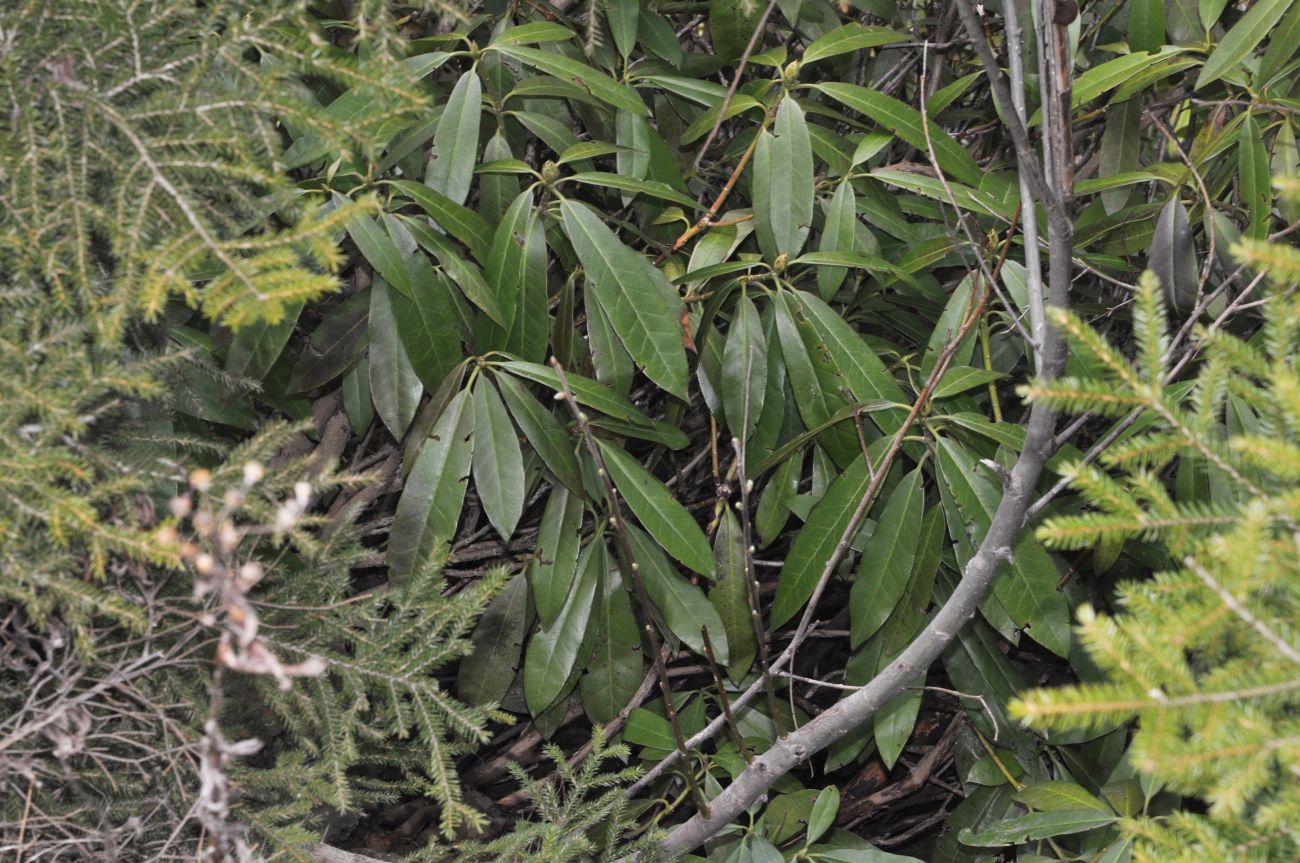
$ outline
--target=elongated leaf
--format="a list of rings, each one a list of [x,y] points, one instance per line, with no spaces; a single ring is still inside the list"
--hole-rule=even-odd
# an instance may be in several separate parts
[[[964,828],[960,834],[960,841],[965,844],[983,847],[994,847],[1019,844],[1032,841],[1084,832],[1113,823],[1117,820],[1117,816],[1089,810],[1068,810],[1053,812],[1037,812],[997,822],[993,827],[977,832]]]
[[[655,423],[629,401],[595,381],[566,370],[565,376],[575,398],[580,404],[636,425],[651,427]],[[557,393],[563,391],[559,377],[551,367],[536,363],[516,361],[507,361],[499,365],[503,370],[549,387]]]
[[[457,690],[461,698],[471,705],[498,704],[504,697],[516,675],[522,650],[527,622],[528,586],[525,576],[521,573],[513,578],[485,609],[471,637],[472,652],[460,662],[457,681]]]
[[[924,495],[921,470],[917,468],[903,478],[890,494],[878,524],[864,547],[856,578],[850,593],[851,646],[856,649],[884,624],[907,589],[917,551],[918,530],[924,511]]]
[[[486,259],[492,240],[492,230],[481,215],[455,202],[445,195],[427,185],[408,180],[391,180],[387,182],[408,197],[445,231],[466,245],[475,258],[482,262]]]
[[[808,821],[807,840],[809,844],[815,842],[833,826],[840,804],[841,796],[837,786],[829,785],[819,791]]]
[[[348,233],[359,250],[376,272],[386,280],[397,291],[407,296],[411,294],[410,276],[403,255],[388,234],[369,216],[357,216],[348,222]]]
[[[1128,7],[1128,45],[1133,52],[1148,52],[1158,50],[1165,40],[1165,0],[1130,0]]]
[[[1270,184],[1270,170],[1259,124],[1253,116],[1247,116],[1243,122],[1238,149],[1238,171],[1242,200],[1247,207],[1250,217],[1249,223],[1244,233],[1249,237],[1262,238],[1267,234],[1272,203],[1272,194]]]
[[[1159,279],[1167,301],[1172,308],[1186,315],[1195,305],[1198,276],[1190,220],[1186,209],[1175,194],[1164,206],[1156,222],[1155,231],[1148,254],[1149,267]]]
[[[475,487],[488,519],[501,537],[509,541],[522,513],[526,485],[522,456],[516,431],[495,387],[487,376],[481,376],[474,388],[476,446],[473,467]]]
[[[441,193],[455,204],[463,204],[467,198],[473,176],[477,153],[481,115],[482,88],[476,68],[471,68],[462,74],[449,97],[434,137],[432,157],[426,169],[425,182],[429,187]]]
[[[813,85],[820,91],[892,131],[922,153],[927,152],[926,134],[920,112],[891,97],[867,88],[849,84],[829,83]],[[972,156],[966,151],[942,129],[931,123],[929,132],[937,160],[943,170],[959,181],[975,187],[980,184],[982,173]]]
[[[709,0],[709,8],[706,16],[714,52],[719,57],[726,61],[730,61],[740,56],[745,49],[758,23],[760,12],[756,4],[744,4],[729,0]]]
[[[1100,799],[1076,783],[1064,780],[1047,780],[1026,787],[1017,792],[1016,799],[1023,804],[1035,810],[1045,811],[1090,810],[1108,815],[1114,814],[1109,806]]]
[[[775,630],[789,621],[807,602],[835,548],[848,525],[855,507],[866,490],[869,480],[867,469],[863,460],[859,458],[853,461],[832,483],[795,538],[779,576],[778,587],[771,611],[771,625]]]
[[[1141,137],[1140,123],[1142,108],[1140,100],[1130,100],[1108,108],[1099,153],[1099,173],[1101,178],[1108,178],[1134,170],[1139,166]],[[1123,190],[1103,193],[1102,200],[1107,213],[1117,212],[1129,198],[1130,190]],[[1161,10],[1161,26],[1163,35],[1163,0],[1152,0]],[[1076,183],[1076,195],[1082,193]],[[1136,0],[1144,3],[1148,0]]]
[[[529,570],[534,606],[543,627],[550,626],[558,615],[569,592],[577,571],[581,524],[584,508],[581,498],[561,486],[553,489],[547,501],[538,530],[535,559]]]
[[[670,632],[697,654],[704,656],[702,628],[707,628],[717,661],[722,667],[729,664],[729,649],[724,626],[714,606],[710,603],[703,590],[680,575],[675,571],[659,546],[635,526],[627,525],[628,538],[649,599]]]
[[[994,595],[1018,627],[1028,626],[1031,638],[1059,655],[1068,656],[1070,647],[1069,612],[1064,596],[1058,589],[1059,574],[1050,557],[1029,533],[1025,531],[1012,546],[1012,562],[1003,569],[994,584]],[[950,532],[959,538],[959,561],[964,562],[985,536],[1001,497],[1001,490],[978,468],[972,455],[949,438],[939,438],[938,447],[941,482],[951,495],[960,513],[960,523],[950,523]]]
[[[509,375],[499,375],[496,379],[502,395],[516,423],[530,444],[557,480],[577,494],[583,494],[577,459],[574,450],[574,443],[557,417],[533,397],[522,384]]]
[[[903,34],[881,27],[863,25],[855,22],[851,22],[823,34],[805,49],[801,62],[805,66],[819,60],[866,48],[906,41],[910,38]]]
[[[524,684],[525,700],[531,715],[538,716],[560,698],[580,659],[580,650],[592,613],[597,588],[607,565],[602,542],[597,541],[584,548],[578,568],[578,575],[556,619],[548,626],[539,629],[528,644],[524,664]]]
[[[454,534],[460,515],[473,456],[475,418],[472,398],[466,390],[453,399],[434,426],[406,480],[391,527],[387,558],[391,580],[399,583],[425,562],[436,540],[448,541]]]
[[[881,708],[874,717],[874,728],[873,733],[879,755],[886,767],[892,769],[911,736],[921,706],[922,692],[919,687],[924,681],[923,676],[918,676],[913,687],[906,688]]]
[[[658,181],[597,171],[586,171],[563,178],[562,183],[574,182],[614,189],[630,193],[641,193],[683,206],[689,211],[699,208],[699,204],[688,196],[682,194],[666,184]]]
[[[733,434],[743,440],[748,440],[756,426],[762,410],[766,391],[767,347],[758,314],[748,296],[741,296],[738,300],[723,354],[723,402],[728,425]]]
[[[444,275],[435,272],[421,253],[407,259],[412,275],[412,289],[410,299],[394,292],[390,297],[397,330],[412,366],[422,383],[432,392],[438,387],[452,368],[462,359],[461,337],[455,325],[455,306],[450,292],[454,289]]]
[[[495,295],[488,286],[479,268],[463,258],[454,244],[429,226],[402,216],[402,221],[420,246],[433,253],[450,279],[466,298],[496,322],[501,323],[504,318],[504,313],[497,304]]]
[[[855,195],[851,184],[845,180],[839,184],[825,208],[825,224],[820,240],[819,253],[830,253],[853,250],[857,224]],[[823,300],[829,301],[839,289],[848,271],[844,267],[822,266],[817,269],[818,293]]]
[[[713,553],[703,532],[689,512],[675,499],[663,483],[620,447],[600,441],[601,454],[616,489],[640,522],[662,547],[677,560],[695,572],[707,575],[713,572]]]
[[[341,386],[344,408],[355,435],[361,437],[368,430],[374,419],[374,408],[369,382],[369,358],[363,358],[360,362],[344,376]]]
[[[590,66],[558,53],[509,45],[496,45],[495,49],[550,75],[578,86],[594,97],[612,106],[641,115],[648,115],[647,108],[635,91],[615,81],[604,73]]]
[[[583,705],[590,720],[597,723],[610,722],[630,701],[642,680],[643,666],[640,635],[628,594],[617,571],[612,569],[606,571],[603,585],[598,595],[594,619],[590,622],[600,630],[594,653],[579,684]]]
[[[744,538],[742,526],[729,505],[723,512],[714,540],[714,555],[716,567],[716,584],[709,592],[709,598],[718,613],[727,636],[730,652],[730,662],[726,671],[732,679],[738,681],[747,673],[757,652],[754,626],[750,610],[748,578],[744,557]]]
[[[505,162],[512,162],[509,144],[499,128],[484,146],[482,164],[476,167],[478,178],[478,212],[488,226],[499,224],[509,206],[519,193],[519,182],[513,175],[504,172],[482,171],[484,167]],[[490,228],[487,238],[490,244],[492,236]]]
[[[986,369],[981,369],[964,366],[949,367],[934,392],[934,399],[944,399],[982,386],[1005,377],[1002,373]]]
[[[811,145],[803,112],[796,101],[787,95],[779,106],[772,133],[763,133],[753,158],[753,190],[755,225],[760,244],[770,261],[780,255],[794,257],[801,250],[811,227],[813,210],[813,167]]]
[[[901,389],[880,360],[862,338],[844,319],[842,315],[837,314],[819,298],[812,294],[800,291],[796,293],[808,319],[823,341],[839,373],[859,401],[881,401],[904,404],[906,398]],[[901,407],[896,411],[871,412],[870,417],[887,433],[892,433],[902,426],[903,411]]]
[[[305,392],[327,383],[347,370],[367,343],[370,298],[368,292],[360,292],[349,297],[329,312],[313,331],[307,346],[294,365],[288,387],[290,393]]]
[[[687,381],[685,351],[676,312],[665,299],[666,295],[676,295],[662,273],[641,255],[624,245],[595,212],[585,206],[566,200],[561,203],[565,229],[584,268],[587,285],[601,305],[628,352],[651,380],[670,393],[685,398]]]
[[[1194,89],[1198,90],[1240,68],[1242,62],[1263,40],[1292,5],[1292,0],[1256,0],[1210,54],[1197,79]]]
[[[242,328],[236,332],[228,349],[225,368],[229,372],[259,381],[265,378],[281,355],[294,329],[303,307],[303,302],[294,302],[286,307],[283,319],[277,324],[273,325],[261,320]]]
[[[400,439],[413,419],[423,391],[421,380],[409,358],[398,331],[390,289],[382,279],[376,279],[371,289],[370,322],[371,341],[369,370],[370,386],[376,410],[393,437]]]
[[[546,21],[536,21],[506,29],[494,38],[491,44],[495,46],[536,44],[544,42],[565,41],[573,38],[575,34],[570,30],[562,25]]]
[[[604,9],[607,22],[616,47],[623,58],[627,58],[635,45],[638,28],[638,22],[640,7],[640,0],[605,0]]]

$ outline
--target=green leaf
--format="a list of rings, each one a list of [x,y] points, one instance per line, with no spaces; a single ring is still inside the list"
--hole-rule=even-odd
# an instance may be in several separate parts
[[[434,272],[424,255],[416,254],[407,259],[412,274],[412,290],[410,299],[395,292],[390,297],[397,330],[412,367],[422,383],[432,392],[438,387],[452,368],[463,359],[461,337],[455,325],[455,308],[451,293],[453,288],[444,275]]]
[[[933,397],[937,400],[953,396],[1004,378],[1004,374],[995,371],[964,366],[957,366],[948,368],[935,390]]]
[[[646,49],[667,62],[676,69],[682,68],[683,52],[672,23],[672,18],[659,14],[648,14],[639,17],[638,34],[642,44]]]
[[[776,629],[788,622],[807,602],[850,521],[853,511],[869,485],[867,465],[858,457],[831,484],[823,497],[812,510],[806,523],[796,536],[780,572],[777,591],[771,609],[771,627]]]
[[[1118,819],[1115,815],[1086,810],[1069,810],[1054,812],[1039,812],[1000,821],[989,828],[978,832],[965,828],[960,831],[959,838],[962,843],[982,847],[997,847],[1017,844],[1059,836],[1076,834],[1114,823]]]
[[[535,44],[545,42],[566,41],[573,38],[575,34],[567,28],[555,23],[544,21],[535,21],[504,30],[493,39],[491,46],[496,47],[515,45]]]
[[[754,518],[754,528],[758,534],[760,547],[765,547],[775,541],[787,522],[790,511],[789,502],[797,495],[799,479],[803,457],[801,452],[796,455],[792,455],[780,463],[763,492]]]
[[[424,184],[406,180],[390,180],[386,182],[408,197],[418,206],[440,227],[467,246],[474,257],[480,261],[485,261],[492,239],[492,230],[482,216]]]
[[[580,658],[580,651],[592,612],[597,588],[607,566],[602,542],[596,541],[584,548],[578,567],[578,574],[559,613],[550,625],[540,628],[528,643],[524,664],[524,694],[529,712],[534,716],[541,714],[561,697]]]
[[[1256,83],[1266,85],[1274,81],[1279,72],[1291,61],[1300,45],[1300,4],[1291,4],[1290,10],[1269,36],[1269,42],[1260,64]]]
[[[924,513],[924,492],[922,484],[922,471],[918,468],[903,478],[887,499],[879,521],[864,548],[856,577],[850,593],[851,647],[857,649],[884,624],[907,589],[916,555],[917,530]]]
[[[1064,780],[1046,780],[1026,787],[1017,792],[1015,796],[1018,801],[1033,810],[1048,811],[1090,810],[1108,815],[1114,814],[1111,808],[1101,800],[1076,783]]]
[[[729,664],[729,648],[724,626],[717,612],[701,588],[693,584],[675,571],[659,547],[647,535],[630,524],[625,529],[648,597],[669,631],[698,655],[704,656],[702,629],[707,629],[717,662],[724,667]]]
[[[622,57],[626,60],[634,48],[637,36],[640,0],[604,0],[605,17],[616,47]]]
[[[488,286],[479,268],[462,257],[457,248],[445,237],[425,224],[402,216],[402,222],[416,240],[420,246],[433,253],[450,279],[466,298],[496,322],[501,324],[505,313],[499,308],[495,294]]]
[[[676,740],[670,723],[666,718],[641,707],[637,707],[631,711],[624,729],[623,738],[628,743],[664,752],[673,751],[676,747]]]
[[[1249,224],[1244,232],[1246,236],[1262,239],[1268,232],[1272,202],[1270,170],[1259,124],[1253,116],[1247,116],[1242,125],[1238,150],[1238,171],[1242,200],[1250,215]]]
[[[760,11],[755,3],[746,5],[733,0],[709,0],[709,8],[704,20],[708,23],[711,40],[715,54],[724,61],[731,61],[739,57],[744,51],[759,22]]]
[[[228,349],[225,366],[228,372],[259,381],[263,380],[280,357],[294,329],[303,308],[303,302],[290,303],[286,308],[283,319],[273,326],[262,319],[241,328],[235,333]]]
[[[585,271],[587,285],[603,308],[627,350],[649,378],[667,391],[684,399],[687,385],[687,367],[681,330],[674,309],[669,306],[666,295],[677,296],[663,275],[643,256],[624,245],[595,212],[584,205],[565,200],[561,202],[565,230]]]
[[[492,327],[482,340],[484,349],[503,349],[514,324],[523,310],[525,291],[536,292],[540,280],[543,297],[541,312],[545,315],[545,278],[544,263],[534,261],[529,254],[529,234],[537,221],[532,190],[525,190],[514,199],[494,232],[486,264],[485,279],[494,296],[502,318],[497,327]],[[533,313],[538,312],[536,300],[529,304]]]
[[[294,365],[288,387],[289,393],[298,393],[314,389],[332,380],[347,370],[367,343],[370,298],[368,291],[362,291],[350,296],[329,312],[313,331],[307,346]]]
[[[431,159],[427,166],[424,179],[426,184],[456,204],[463,204],[468,196],[476,162],[481,114],[482,89],[476,68],[471,68],[461,75],[449,97],[435,133]]]
[[[825,787],[820,790],[812,808],[809,818],[805,844],[810,845],[822,837],[833,825],[840,806],[841,796],[838,788],[833,784]]]
[[[548,497],[538,530],[535,553],[536,557],[529,570],[534,605],[543,626],[550,626],[558,615],[569,592],[577,571],[581,534],[581,523],[585,507],[580,496],[569,492],[564,486],[553,488]]]
[[[359,250],[376,272],[381,276],[395,289],[403,295],[410,296],[412,291],[409,272],[402,254],[392,239],[373,219],[367,216],[357,216],[349,221],[347,227],[348,233]]]
[[[1258,46],[1292,5],[1292,0],[1256,0],[1210,54],[1197,79],[1194,89],[1199,90],[1205,86],[1241,68],[1242,61]]]
[[[643,679],[643,661],[639,628],[631,607],[628,594],[617,571],[607,570],[596,605],[596,615],[592,622],[599,630],[595,651],[579,684],[583,704],[589,719],[595,723],[607,723],[614,719],[631,700]]]
[[[873,170],[869,175],[888,184],[917,193],[946,204],[955,202],[957,206],[977,213],[1002,217],[1009,220],[1015,211],[1015,201],[1002,201],[983,191],[951,181],[909,172],[893,170]]]
[[[757,652],[754,625],[751,615],[748,579],[744,556],[745,541],[742,526],[729,505],[723,511],[714,540],[714,556],[716,568],[715,585],[709,592],[709,598],[718,613],[725,631],[730,651],[730,662],[727,668],[728,676],[735,681],[741,680],[748,671]]]
[[[1163,63],[1170,58],[1186,52],[1186,48],[1170,46],[1164,46],[1157,51],[1149,53],[1143,52],[1122,55],[1093,67],[1078,77],[1074,82],[1072,92],[1072,108],[1077,108],[1124,84],[1150,67]],[[1031,127],[1041,122],[1041,109],[1030,118]]]
[[[454,535],[466,489],[465,480],[470,472],[474,447],[475,418],[472,399],[468,391],[461,391],[449,404],[434,426],[406,480],[390,530],[387,557],[391,580],[398,584],[425,563],[436,541],[449,541]]]
[[[646,416],[629,401],[593,380],[566,370],[565,376],[575,398],[580,404],[636,425],[653,427],[655,422]],[[559,377],[551,367],[531,362],[507,361],[499,364],[500,368],[510,373],[547,386],[558,393],[563,391]]]
[[[648,110],[636,91],[615,81],[604,73],[590,66],[558,53],[508,45],[495,45],[493,48],[545,73],[578,86],[594,97],[610,105],[639,115],[648,116]]]
[[[1196,258],[1189,216],[1186,209],[1175,193],[1161,209],[1148,253],[1148,265],[1159,280],[1167,301],[1172,308],[1186,315],[1195,305],[1198,280]]]
[[[702,530],[684,506],[677,502],[664,484],[621,448],[604,441],[599,441],[601,454],[616,489],[643,526],[669,554],[693,571],[706,575],[712,574],[713,553]]]
[[[583,490],[573,441],[558,418],[527,391],[521,383],[510,375],[498,375],[496,379],[502,395],[519,429],[553,475],[565,486],[577,494],[582,494]]]
[[[510,204],[519,194],[519,182],[514,176],[504,172],[482,171],[483,167],[495,164],[512,163],[510,146],[499,127],[497,131],[485,144],[482,157],[483,163],[476,167],[478,178],[478,211],[488,226],[499,224]],[[488,239],[489,245],[493,236],[489,228]],[[531,170],[524,164],[525,174]]]
[[[826,58],[867,48],[907,41],[911,37],[879,26],[868,26],[853,22],[824,33],[805,49],[801,62],[805,66]]]
[[[901,405],[897,411],[875,411],[870,414],[873,421],[886,433],[893,433],[901,427],[905,410],[902,406],[907,400],[901,389],[881,361],[857,332],[839,315],[815,295],[798,290],[795,295],[801,303],[808,319],[823,341],[837,370],[849,387],[854,397],[860,402],[883,401]]]
[[[767,347],[758,314],[748,296],[743,295],[738,298],[723,354],[723,403],[728,426],[733,435],[747,442],[752,434],[761,413],[766,391]]]
[[[562,179],[559,184],[574,182],[614,189],[630,193],[643,193],[684,207],[689,211],[700,209],[700,205],[688,196],[684,195],[662,182],[598,171],[578,172]]]
[[[1158,50],[1165,42],[1165,4],[1164,0],[1129,0],[1127,32],[1129,48],[1133,51],[1149,52]]]
[[[814,852],[813,860],[828,863],[922,863],[918,858],[893,854],[874,848],[864,849],[834,849]]]
[[[526,486],[522,456],[516,431],[495,387],[487,376],[481,376],[474,387],[475,431],[477,439],[472,467],[475,486],[487,517],[502,539],[509,541],[522,514]]]
[[[626,394],[630,391],[635,369],[631,358],[618,338],[601,304],[594,301],[588,304],[587,327],[587,342],[592,367],[598,381],[602,384],[621,394]]]
[[[485,609],[471,636],[472,651],[460,661],[457,680],[457,692],[468,704],[476,706],[499,703],[505,696],[517,673],[527,623],[528,585],[525,576],[521,573],[516,575]]]
[[[399,334],[390,288],[382,279],[376,279],[371,289],[370,321],[371,339],[369,373],[372,396],[376,410],[394,438],[400,439],[413,419],[423,391],[421,380],[411,362]]]
[[[917,676],[913,687],[900,692],[880,709],[874,717],[874,738],[880,758],[888,769],[893,768],[911,736],[922,702],[922,692],[918,687],[924,683],[924,676]],[[882,656],[882,665],[886,658]]]
[[[822,253],[853,252],[856,238],[856,199],[851,183],[846,180],[838,185],[835,192],[825,207],[825,224],[822,232],[818,251]],[[839,289],[847,273],[845,267],[821,266],[817,270],[818,293],[823,300],[829,301]]]
[[[909,144],[923,153],[928,151],[925,128],[920,112],[894,98],[867,88],[849,84],[827,83],[812,85],[818,90],[894,132]],[[943,170],[959,181],[976,187],[980,185],[983,172],[975,162],[974,158],[942,129],[931,123],[929,131],[936,159]]]
[[[769,261],[782,254],[792,258],[800,252],[811,228],[813,211],[813,166],[811,145],[803,112],[793,98],[786,96],[778,107],[773,133],[763,132],[753,158],[753,194],[755,225],[760,244]]]
[[[341,384],[342,396],[346,413],[355,435],[360,437],[368,430],[374,419],[374,407],[369,381],[369,358],[364,358],[345,375]]]
[[[1027,530],[1021,534],[1012,547],[1012,562],[1002,569],[994,584],[994,594],[1018,627],[1029,626],[1029,636],[1061,657],[1069,655],[1071,640],[1068,605],[1058,587],[1059,574],[1050,556]],[[1001,490],[982,472],[977,469],[975,458],[954,441],[941,436],[938,440],[938,461],[942,482],[952,497],[960,513],[960,521],[949,525],[951,533],[959,539],[958,561],[964,564],[987,532],[1001,498]]]

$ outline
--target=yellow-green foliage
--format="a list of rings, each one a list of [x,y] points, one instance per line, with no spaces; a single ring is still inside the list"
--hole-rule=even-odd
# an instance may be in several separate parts
[[[1210,327],[1199,331],[1200,366],[1190,386],[1166,382],[1172,359],[1158,285],[1148,273],[1140,285],[1135,308],[1137,359],[1131,363],[1078,317],[1063,315],[1056,321],[1072,335],[1074,346],[1098,358],[1108,371],[1104,380],[1031,385],[1026,394],[1071,409],[1116,413],[1114,406],[1141,405],[1143,429],[1103,452],[1101,468],[1080,465],[1073,472],[1075,486],[1096,511],[1048,520],[1037,532],[1042,541],[1064,548],[1085,548],[1096,542],[1140,538],[1158,541],[1169,551],[1170,568],[1153,579],[1125,584],[1120,593],[1122,612],[1110,617],[1085,608],[1079,614],[1082,635],[1092,657],[1107,674],[1106,682],[1030,692],[1014,705],[1014,713],[1031,725],[1060,729],[1137,718],[1131,755],[1135,767],[1182,793],[1205,798],[1209,813],[1130,819],[1125,828],[1136,837],[1135,859],[1144,861],[1295,860],[1300,853],[1300,470],[1300,372],[1300,303],[1294,291],[1294,275],[1286,266],[1295,250],[1257,243],[1238,251],[1247,263],[1276,265],[1262,329],[1248,341]],[[1212,500],[1176,500],[1160,475],[1180,460],[1192,460],[1209,475]]]

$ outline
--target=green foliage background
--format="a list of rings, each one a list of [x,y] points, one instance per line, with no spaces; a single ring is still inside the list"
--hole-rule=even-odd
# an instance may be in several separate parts
[[[428,797],[439,813],[419,852],[428,859],[613,858],[645,843],[743,771],[747,756],[834,702],[835,692],[773,676],[731,728],[628,802],[616,791],[725,709],[805,615],[833,635],[792,670],[843,686],[865,684],[916,636],[980,544],[1024,436],[1022,395],[1083,417],[1062,434],[1034,511],[991,595],[927,678],[948,695],[910,689],[697,854],[710,860],[891,860],[874,842],[931,861],[986,861],[1013,845],[1020,860],[1295,860],[1297,384],[1295,218],[1296,131],[1300,7],[1282,1],[1086,3],[1068,31],[1074,66],[1074,312],[1055,321],[1073,340],[1066,378],[1034,383],[1022,206],[1012,147],[952,3],[777,1],[747,54],[765,4],[605,0],[592,4],[188,3],[21,3],[0,13],[4,101],[0,156],[0,703],[0,840],[30,857],[157,859],[201,846],[212,856],[304,855],[344,817]],[[854,830],[837,786],[868,768],[899,780],[934,716],[959,718],[947,796],[919,802],[942,816],[917,838],[879,819]],[[509,720],[554,741],[555,777],[513,775],[537,809],[509,812],[490,837],[451,849],[490,820],[463,783]],[[808,605],[856,503],[876,494],[820,602]],[[675,675],[672,705],[651,687],[660,647]],[[918,398],[918,419],[878,483],[875,472]],[[575,724],[596,746],[570,767]],[[1038,86],[1032,31],[1026,51],[1031,106]]]

